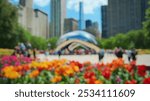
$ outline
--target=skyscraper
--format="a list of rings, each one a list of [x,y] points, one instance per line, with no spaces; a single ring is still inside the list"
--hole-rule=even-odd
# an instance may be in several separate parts
[[[86,28],[88,28],[92,26],[92,21],[91,20],[87,20],[85,21],[86,25]]]
[[[107,14],[107,10],[108,6],[103,6],[101,7],[102,15],[102,34],[103,32],[102,37],[105,38],[109,35],[106,34],[108,34],[107,30],[108,31],[107,18],[108,20],[107,16],[108,18]]]
[[[51,0],[51,16],[50,29],[51,27],[50,32],[51,30],[50,36],[52,37],[56,37],[54,36],[59,37],[64,34],[64,21],[66,17],[66,0]]]
[[[84,28],[84,15],[83,2],[80,2],[79,5],[79,30],[83,30]]]
[[[104,37],[108,37],[113,36],[119,33],[125,33],[131,30],[134,30],[142,28],[142,23],[144,20],[145,12],[147,7],[146,5],[148,4],[148,0],[108,0],[108,6],[103,6],[101,10],[102,10],[102,34]]]

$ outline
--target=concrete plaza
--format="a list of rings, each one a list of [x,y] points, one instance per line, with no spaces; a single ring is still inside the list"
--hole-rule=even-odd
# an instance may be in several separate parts
[[[98,55],[63,55],[59,57],[58,55],[52,55],[46,56],[43,54],[39,54],[37,57],[42,61],[47,60],[52,61],[50,60],[59,59],[64,59],[73,60],[81,62],[84,62],[89,61],[93,63],[98,63],[99,61]],[[144,65],[142,64],[149,66],[150,66],[150,54],[148,55],[137,55],[137,65]],[[118,58],[114,55],[112,54],[105,54],[104,58],[99,62],[109,63],[113,60]],[[123,55],[123,60],[124,58],[125,63],[129,63],[128,60],[128,59],[127,55]]]

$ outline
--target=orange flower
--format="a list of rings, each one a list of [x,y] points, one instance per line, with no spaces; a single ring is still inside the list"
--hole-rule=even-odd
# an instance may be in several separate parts
[[[8,74],[8,73],[5,74],[5,78],[6,77],[10,79],[16,79],[20,77],[20,74],[18,72],[12,71],[12,72]]]
[[[100,80],[96,80],[95,83],[96,84],[102,84],[104,83]]]
[[[38,76],[40,74],[39,70],[36,70],[32,71],[29,75],[30,78],[34,78]]]
[[[90,66],[91,64],[91,62],[87,61],[88,62],[84,62],[83,65],[86,66]]]
[[[58,76],[56,76],[53,78],[51,80],[52,83],[57,83],[61,81],[62,79],[62,77],[57,75]]]
[[[79,72],[80,71],[78,66],[73,66],[73,70],[76,72]]]
[[[21,75],[16,71],[15,70],[13,66],[10,66],[3,68],[2,72],[4,73],[4,77],[11,79],[16,79],[20,77]]]
[[[74,72],[72,68],[71,67],[67,67],[65,70],[64,76],[73,76]]]

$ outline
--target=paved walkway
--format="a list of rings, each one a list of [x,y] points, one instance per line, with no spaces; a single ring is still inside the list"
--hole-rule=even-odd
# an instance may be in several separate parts
[[[64,55],[60,57],[56,55],[44,56],[46,55],[41,54],[39,56],[38,54],[38,59],[39,57],[41,61],[47,60],[51,61],[50,60],[58,59],[62,58],[60,59],[64,58],[69,60],[73,60],[82,62],[89,61],[93,63],[95,63],[99,62],[98,55]],[[138,55],[137,58],[137,64],[140,65],[144,64],[148,66],[150,66],[150,54],[148,55]],[[102,61],[100,62],[108,63],[115,59],[116,59],[118,58],[114,55],[110,54],[105,54],[105,55]],[[128,60],[127,55],[124,55],[123,58],[125,61],[125,63],[128,63]]]

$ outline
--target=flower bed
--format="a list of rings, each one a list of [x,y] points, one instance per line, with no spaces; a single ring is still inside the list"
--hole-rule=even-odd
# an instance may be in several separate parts
[[[31,63],[29,62],[25,64],[17,65],[7,65],[2,68],[0,72],[0,83],[15,84],[65,84],[144,84],[149,84],[150,82],[150,75],[149,71],[146,70],[146,66],[142,65],[140,66],[136,66],[134,61],[130,64],[125,64],[123,60],[121,59],[114,60],[112,63],[107,64],[99,63],[95,64],[91,64],[90,62],[81,63],[76,61],[70,61],[63,59],[61,60],[57,60],[40,62],[32,61]]]
[[[32,62],[32,59],[31,59],[27,57],[22,56],[18,57],[14,56],[4,56],[0,58],[0,68],[8,66],[19,66],[23,64],[27,64]]]

